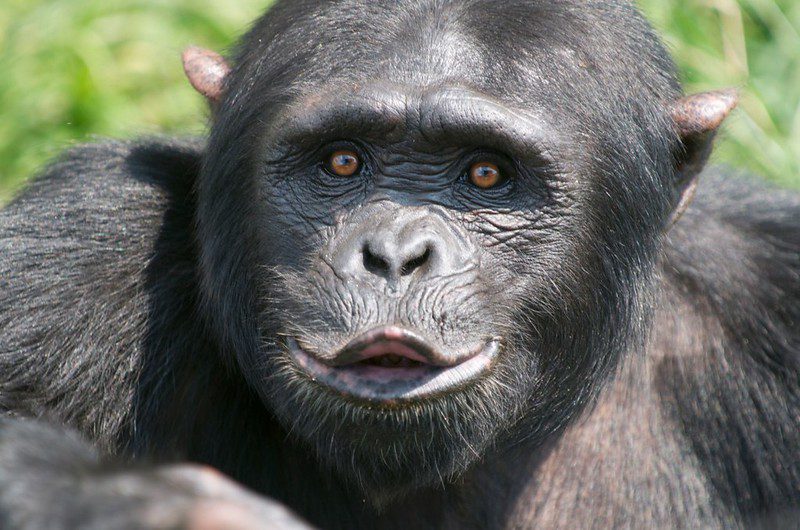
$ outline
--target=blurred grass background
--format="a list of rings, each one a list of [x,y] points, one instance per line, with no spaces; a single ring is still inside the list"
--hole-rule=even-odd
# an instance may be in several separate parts
[[[207,116],[204,103],[189,87],[183,77],[179,59],[182,48],[192,43],[218,50],[228,49],[236,37],[272,0],[0,0],[0,202],[51,157],[72,144],[99,136],[129,137],[151,133],[202,134]],[[779,183],[800,187],[800,0],[640,0],[640,5],[667,42],[680,64],[689,92],[736,85],[744,89],[742,107],[728,123],[715,160],[751,169]]]

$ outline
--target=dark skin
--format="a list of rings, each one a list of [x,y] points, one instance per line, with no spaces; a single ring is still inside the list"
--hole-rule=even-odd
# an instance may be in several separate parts
[[[306,520],[321,528],[480,528],[743,527],[792,523],[800,492],[797,362],[800,313],[800,199],[704,170],[714,136],[738,99],[731,90],[684,96],[663,46],[633,7],[625,2],[344,2],[279,2],[243,39],[231,66],[215,53],[192,48],[183,55],[189,81],[212,105],[213,123],[208,142],[113,144],[78,149],[53,166],[1,214],[0,249],[0,406],[9,413],[0,430],[0,514],[9,528],[98,527],[283,528]]]

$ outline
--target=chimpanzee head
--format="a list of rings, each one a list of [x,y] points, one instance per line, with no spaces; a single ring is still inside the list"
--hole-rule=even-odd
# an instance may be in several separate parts
[[[493,446],[524,439],[536,441],[556,432],[585,407],[646,323],[648,283],[662,235],[686,205],[715,129],[736,102],[729,92],[682,99],[671,61],[645,21],[628,2],[561,0],[296,1],[279,2],[243,39],[231,71],[218,56],[192,48],[183,57],[192,83],[212,101],[214,122],[200,183],[198,220],[205,294],[212,320],[232,359],[286,428],[316,451],[317,457],[374,498],[456,476]]]

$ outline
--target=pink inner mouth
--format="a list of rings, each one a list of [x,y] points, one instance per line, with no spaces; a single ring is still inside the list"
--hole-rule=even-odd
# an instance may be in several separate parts
[[[418,367],[422,365],[429,365],[429,362],[420,354],[409,346],[398,341],[388,341],[374,344],[369,346],[360,352],[363,358],[358,364],[374,366],[378,366],[386,368],[401,368]]]
[[[308,352],[293,339],[288,340],[289,352],[299,366],[311,379],[340,393],[373,401],[394,402],[435,394],[471,382],[489,370],[499,350],[499,339],[495,338],[486,341],[482,346],[461,354],[455,355],[442,352],[414,333],[394,326],[369,331],[352,341],[331,358],[325,359]]]

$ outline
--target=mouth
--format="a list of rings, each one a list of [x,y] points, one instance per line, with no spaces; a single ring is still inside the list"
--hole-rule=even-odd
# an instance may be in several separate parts
[[[447,352],[437,348],[420,336],[406,329],[394,326],[388,326],[369,331],[353,340],[329,358],[317,355],[304,348],[297,339],[289,338],[287,342],[289,353],[303,372],[313,380],[345,396],[389,404],[429,397],[458,389],[473,382],[489,371],[500,349],[500,339],[495,337],[465,352]]]

